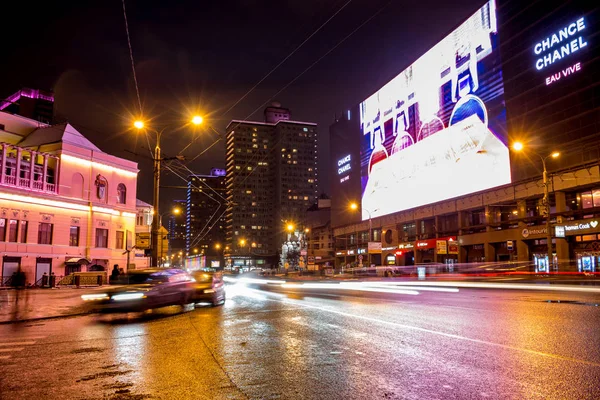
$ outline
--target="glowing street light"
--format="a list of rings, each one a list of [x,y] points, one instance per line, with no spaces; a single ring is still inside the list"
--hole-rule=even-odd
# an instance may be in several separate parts
[[[548,268],[548,273],[549,271],[550,263],[553,263],[552,238],[550,227],[550,211],[549,188],[550,183],[548,180],[548,175],[546,165],[546,160],[549,158],[557,159],[560,155],[559,151],[555,151],[545,156],[545,157],[532,150],[526,150],[529,152],[536,155],[542,160],[543,172],[543,189],[544,187],[543,204],[545,209],[546,219],[546,236],[547,246]],[[524,150],[524,145],[520,142],[514,142],[512,147],[514,151],[520,152]]]
[[[522,142],[517,142],[519,141],[515,142],[514,141],[512,148],[513,146],[513,150],[518,151],[519,151],[523,150],[524,146]]]
[[[154,131],[156,134],[156,143],[153,160],[154,164],[153,185],[153,202],[155,214],[160,216],[159,209],[159,195],[161,166],[161,154],[160,141],[163,131],[167,128],[164,128],[159,131]],[[158,265],[158,240],[161,223],[160,218],[153,218],[152,229],[152,242],[151,263],[154,267]],[[133,121],[133,126],[139,131],[147,132],[146,125],[144,121],[140,119]],[[203,119],[199,116],[193,116],[191,119],[191,124],[198,125],[202,123]]]
[[[286,228],[289,233],[290,231],[290,233],[294,231],[295,226],[293,224],[289,223],[290,224],[287,224]]]

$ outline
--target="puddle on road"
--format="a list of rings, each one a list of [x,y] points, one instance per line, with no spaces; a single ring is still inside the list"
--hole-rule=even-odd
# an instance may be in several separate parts
[[[542,302],[560,304],[572,304],[590,306],[598,307],[600,305],[597,303],[584,302],[573,300],[544,300],[540,302]]]
[[[106,350],[105,348],[91,347],[88,348],[84,348],[76,349],[71,351],[71,354],[94,353],[92,352],[102,352]]]
[[[127,370],[123,371],[107,371],[85,376],[76,381],[77,382],[87,381],[96,379],[101,378],[113,377],[127,374],[133,372],[133,370]]]

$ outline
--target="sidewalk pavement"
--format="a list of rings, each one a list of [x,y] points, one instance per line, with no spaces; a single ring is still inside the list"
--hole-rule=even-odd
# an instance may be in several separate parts
[[[86,312],[83,306],[83,302],[80,297],[82,294],[105,289],[101,287],[88,288],[33,289],[12,289],[0,290],[0,324],[23,322],[79,315],[85,314]]]

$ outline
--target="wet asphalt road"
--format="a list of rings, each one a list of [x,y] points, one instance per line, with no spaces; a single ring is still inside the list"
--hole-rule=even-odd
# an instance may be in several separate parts
[[[120,316],[86,316],[18,324],[0,325],[0,399],[408,399],[600,399],[600,294],[462,289],[456,293],[419,291],[419,295],[342,291],[332,292],[315,289],[265,290],[230,284],[226,305],[215,308],[170,307],[149,313]]]

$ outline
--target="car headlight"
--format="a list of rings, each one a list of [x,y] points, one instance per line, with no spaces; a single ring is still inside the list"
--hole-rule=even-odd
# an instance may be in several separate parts
[[[206,289],[205,288],[204,293],[213,293],[216,291],[213,289]]]
[[[112,296],[111,300],[118,301],[131,300],[140,299],[146,297],[143,293],[126,293],[124,294],[120,294]]]
[[[82,300],[87,301],[104,300],[109,298],[109,296],[105,293],[101,293],[103,294],[89,294],[83,295],[81,296]]]

